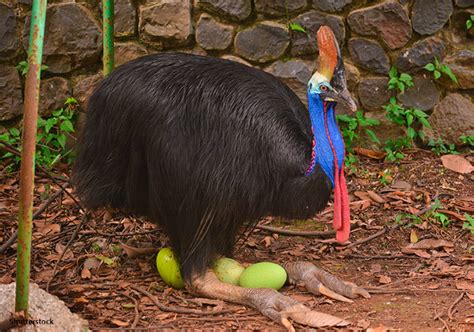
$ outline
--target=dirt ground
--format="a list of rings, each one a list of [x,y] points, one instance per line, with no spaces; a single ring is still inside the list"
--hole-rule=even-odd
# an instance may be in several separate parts
[[[278,234],[257,228],[238,241],[235,247],[235,258],[244,262],[309,260],[346,280],[355,282],[372,292],[371,299],[359,299],[352,303],[343,303],[310,294],[300,287],[286,286],[280,290],[316,310],[336,315],[352,322],[347,330],[460,331],[474,331],[474,235],[462,227],[466,213],[474,216],[474,174],[458,174],[443,167],[439,158],[430,152],[413,149],[400,165],[362,158],[357,170],[348,176],[353,226],[350,244],[340,245],[329,239]],[[87,219],[72,198],[64,193],[57,195],[42,214],[34,220],[31,280],[66,302],[70,309],[89,321],[91,328],[210,329],[248,329],[277,330],[283,328],[252,309],[220,301],[192,297],[187,291],[170,289],[158,276],[153,253],[168,243],[164,234],[150,221],[125,217],[119,213],[96,211],[91,219]],[[0,247],[16,229],[18,174],[0,176]],[[329,230],[332,214],[330,204],[327,209],[310,220],[284,220],[268,217],[259,224],[290,230],[309,232]],[[68,182],[61,179],[53,180],[39,173],[34,204],[36,209]],[[15,277],[15,245],[0,253],[0,283],[11,283]],[[194,309],[198,311],[185,314],[160,310],[148,296],[132,287],[148,291],[162,304],[171,308]],[[442,226],[436,212],[449,216],[449,224]],[[443,205],[433,212],[433,204],[437,199]]]

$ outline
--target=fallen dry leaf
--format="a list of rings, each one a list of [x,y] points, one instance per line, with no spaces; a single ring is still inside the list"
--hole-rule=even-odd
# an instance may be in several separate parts
[[[456,288],[461,290],[465,290],[469,292],[474,294],[474,282],[467,281],[463,280],[460,280],[456,281]]]
[[[418,237],[415,229],[411,229],[410,236],[410,243],[412,243],[413,244],[418,242]]]
[[[425,251],[422,250],[405,247],[404,247],[401,249],[402,253],[407,254],[414,254],[420,257],[425,258],[431,258],[431,255]]]
[[[445,240],[439,239],[425,239],[413,244],[406,246],[412,249],[435,249],[443,247],[447,247],[450,248],[454,247],[454,246],[453,242]]]
[[[402,180],[399,180],[395,181],[389,186],[394,189],[406,190],[410,190],[412,189],[412,185],[406,181]]]
[[[90,270],[84,267],[81,272],[81,278],[84,279],[89,279],[91,278],[91,274]]]
[[[134,247],[121,243],[120,244],[120,245],[123,249],[129,258],[133,258],[141,256],[155,254],[160,249],[152,247],[148,247],[142,248]]]
[[[124,322],[116,319],[112,319],[111,322],[116,325],[120,327],[125,327],[129,326],[129,323],[128,322]]]
[[[444,167],[458,173],[465,174],[471,173],[474,169],[474,168],[469,161],[462,156],[458,155],[445,155],[440,158]]]
[[[391,278],[389,276],[381,275],[379,278],[379,283],[384,284],[388,284],[392,282]]]
[[[367,191],[368,196],[375,202],[381,204],[385,203],[385,199],[384,199],[379,195],[376,192],[372,191],[368,190],[370,191]]]
[[[370,158],[379,160],[384,159],[386,154],[382,152],[376,151],[373,150],[360,147],[354,147],[353,150],[356,153],[360,155],[366,156]]]

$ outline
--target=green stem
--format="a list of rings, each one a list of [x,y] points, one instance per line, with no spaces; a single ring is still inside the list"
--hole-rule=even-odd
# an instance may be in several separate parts
[[[111,73],[114,67],[114,0],[102,0],[103,10],[103,71],[104,77]]]
[[[16,277],[16,295],[15,312],[24,312],[25,318],[28,310],[30,269],[31,251],[32,217],[34,182],[34,158],[36,146],[36,131],[38,112],[40,81],[42,56],[47,0],[33,0],[28,55],[28,70],[25,83],[25,96],[23,118],[23,127],[21,161],[19,203],[18,230],[17,264]]]

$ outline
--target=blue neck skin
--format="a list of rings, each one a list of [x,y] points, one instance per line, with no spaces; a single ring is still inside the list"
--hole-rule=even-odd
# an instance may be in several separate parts
[[[334,158],[337,157],[338,170],[341,170],[344,159],[345,149],[344,142],[336,122],[334,108],[335,102],[326,102],[326,113],[324,110],[324,103],[319,94],[308,92],[308,108],[314,137],[313,148],[312,152],[314,157],[307,171],[306,175],[311,175],[314,171],[316,163],[319,164],[334,186],[334,179],[335,167]]]

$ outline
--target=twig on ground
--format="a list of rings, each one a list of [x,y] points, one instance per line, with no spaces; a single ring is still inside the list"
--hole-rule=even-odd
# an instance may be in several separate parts
[[[235,312],[232,310],[206,311],[197,310],[193,309],[182,308],[171,306],[167,306],[160,303],[156,299],[152,294],[145,290],[139,287],[134,285],[130,285],[129,287],[141,293],[146,296],[161,310],[167,312],[172,312],[184,314],[207,315],[217,315]]]
[[[152,230],[140,232],[126,233],[116,233],[110,234],[98,231],[94,229],[95,230],[85,230],[80,232],[81,235],[88,235],[93,234],[100,235],[106,237],[123,237],[136,236],[149,234],[158,233],[161,231],[157,228]]]
[[[70,239],[66,245],[59,258],[56,262],[54,266],[52,275],[50,279],[48,281],[46,287],[46,291],[49,292],[49,288],[50,284],[55,277],[56,275],[57,268],[59,263],[62,259],[69,247],[76,238],[78,235],[80,229],[85,221],[88,220],[90,215],[87,213],[83,215],[83,217],[78,225],[77,225],[75,230]]]
[[[32,218],[33,219],[35,219],[39,217],[48,207],[52,202],[62,194],[65,190],[66,189],[62,188],[61,189],[57,191],[52,195],[43,203],[39,206],[37,210],[33,213]],[[17,237],[18,233],[17,229],[10,237],[0,248],[0,254],[1,254],[11,246],[15,241]]]
[[[390,227],[385,227],[381,230],[380,231],[369,236],[365,238],[361,239],[342,248],[344,250],[352,248],[362,244],[370,241],[382,235],[397,229],[402,225],[398,224],[397,225]]]
[[[262,230],[282,235],[297,236],[310,237],[329,238],[335,236],[336,232],[334,231],[306,231],[290,230],[263,225],[257,225],[256,228]]]
[[[362,259],[370,260],[373,259],[422,259],[422,258],[418,256],[398,255],[362,255],[348,254],[343,257],[343,258]]]
[[[464,296],[465,292],[461,293],[459,297],[457,298],[456,299],[449,308],[447,314],[450,320],[453,320],[453,316],[455,312],[454,311],[455,306],[461,301]]]
[[[131,329],[135,329],[138,323],[140,315],[139,312],[139,304],[137,300],[133,297],[123,292],[115,290],[114,292],[116,292],[121,295],[126,297],[134,302],[134,306],[135,314],[134,319],[131,326]]]

